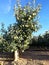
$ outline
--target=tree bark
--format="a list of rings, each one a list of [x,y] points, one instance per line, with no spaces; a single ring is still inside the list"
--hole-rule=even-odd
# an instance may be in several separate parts
[[[14,53],[14,61],[17,61],[19,58],[19,51],[17,49]]]

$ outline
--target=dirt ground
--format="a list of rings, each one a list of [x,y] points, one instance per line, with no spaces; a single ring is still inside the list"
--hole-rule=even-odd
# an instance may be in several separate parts
[[[16,61],[6,61],[2,62],[2,64],[0,65],[49,65],[49,51],[25,51],[25,52],[21,54],[19,59]],[[0,61],[0,63],[1,63],[1,62]]]
[[[27,51],[23,53],[20,57],[17,62],[18,62],[18,65],[49,65],[49,51]]]

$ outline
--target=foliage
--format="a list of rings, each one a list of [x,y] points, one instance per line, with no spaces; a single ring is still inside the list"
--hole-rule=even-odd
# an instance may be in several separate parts
[[[45,49],[49,49],[49,31],[47,31],[42,35],[37,36],[39,37],[34,36],[36,37],[33,37],[31,46],[34,47],[32,46],[40,47]]]
[[[46,31],[44,35],[40,36],[42,38],[38,38],[39,42],[42,46],[44,46],[49,47],[49,31]],[[41,40],[39,40],[39,39],[40,39]]]
[[[23,51],[29,47],[30,41],[32,39],[32,32],[36,32],[39,29],[40,25],[38,24],[37,16],[40,10],[40,5],[37,6],[36,8],[31,7],[30,5],[26,5],[27,6],[21,7],[18,1],[17,8],[16,7],[14,9],[15,10],[15,18],[16,18],[16,23],[15,24],[11,25],[8,27],[7,31],[5,32],[4,33],[2,37],[3,37],[2,44],[3,44],[3,49],[4,49],[4,51],[6,50],[6,51],[15,51],[16,49],[20,49],[21,51]],[[4,47],[4,46],[6,46]],[[4,41],[3,40],[4,40]],[[1,43],[0,43],[1,44]],[[1,45],[0,46],[1,46]]]
[[[37,22],[37,16],[40,9],[40,8],[39,4],[35,9],[30,6],[29,4],[23,7],[19,6],[21,5],[19,3],[17,9],[15,5],[15,15],[17,22],[17,28],[18,26],[17,30],[18,28],[17,33],[17,37],[19,42],[18,42],[20,46],[17,47],[20,47],[21,50],[23,50],[27,49],[29,44],[30,44],[30,40],[32,39],[32,32],[34,32],[38,30],[39,28],[39,26]]]
[[[6,39],[4,39],[3,35],[4,37],[4,33],[5,35],[7,31],[6,30],[4,27],[4,25],[5,24],[1,23],[1,28],[0,33],[1,31],[0,38],[0,52],[3,52],[8,50],[8,41],[7,43]]]

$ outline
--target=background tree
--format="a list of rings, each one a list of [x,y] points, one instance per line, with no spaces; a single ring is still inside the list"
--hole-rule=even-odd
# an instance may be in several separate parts
[[[33,49],[33,46],[36,50],[38,49],[40,50],[49,50],[49,30],[48,31],[45,31],[45,33],[43,35],[35,36],[33,37],[33,39],[32,39],[32,44],[30,44],[30,46]],[[35,47],[37,47],[35,48]],[[36,49],[36,48],[38,48]]]
[[[3,23],[1,23],[1,30],[0,31],[1,33],[0,33],[0,52],[7,52],[9,47],[8,47],[9,45],[8,45],[8,42],[6,41],[6,39],[4,39],[4,35],[6,35],[7,32],[7,30],[4,28],[4,24]],[[6,36],[5,37],[6,37]]]

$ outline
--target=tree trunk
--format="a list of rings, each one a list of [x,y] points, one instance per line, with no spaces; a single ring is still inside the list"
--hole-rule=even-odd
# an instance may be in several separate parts
[[[14,53],[14,61],[17,61],[19,58],[19,51],[17,49]]]

